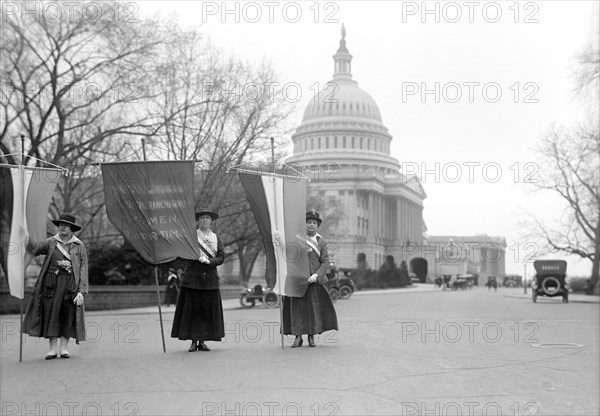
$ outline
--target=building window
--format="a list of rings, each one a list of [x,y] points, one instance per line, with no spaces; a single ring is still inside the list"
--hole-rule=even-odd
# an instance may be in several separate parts
[[[325,143],[325,147],[328,148],[329,148],[329,137],[326,137]]]
[[[343,140],[342,144],[343,143],[342,147],[345,148],[346,148],[347,143],[346,142],[346,138],[344,135]]]
[[[338,139],[336,135],[334,138],[334,148],[338,148]]]
[[[355,137],[352,137],[351,142],[351,148],[354,149],[355,147]]]
[[[318,139],[318,149],[321,149],[322,147],[322,139],[320,136]]]
[[[310,145],[311,150],[314,150],[314,138],[311,138],[310,141],[311,144]]]
[[[359,148],[362,149],[363,149],[363,137],[360,137],[359,142]]]

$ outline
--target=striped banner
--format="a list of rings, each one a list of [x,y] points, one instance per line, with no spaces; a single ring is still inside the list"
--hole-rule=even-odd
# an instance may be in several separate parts
[[[267,270],[276,271],[276,276],[269,272],[266,277],[268,286],[274,289],[277,294],[292,297],[303,297],[308,286],[309,266],[306,239],[306,210],[307,182],[306,178],[268,175],[263,176],[258,173],[240,171],[239,176],[258,226],[266,250]]]
[[[35,168],[13,165],[0,165],[0,230],[0,263],[4,274],[7,278],[11,295],[20,299],[24,298],[24,284],[25,272],[33,256],[25,250],[27,241],[41,242],[47,238],[46,231],[48,208],[55,188],[62,175],[62,171],[58,169],[42,168]]]

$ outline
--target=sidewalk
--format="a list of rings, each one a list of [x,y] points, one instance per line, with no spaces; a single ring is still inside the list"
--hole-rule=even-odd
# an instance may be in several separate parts
[[[600,303],[600,296],[594,295],[590,295],[569,293],[569,298],[568,296],[569,303]],[[527,294],[523,294],[523,289],[509,289],[504,289],[510,292],[504,293],[504,297],[524,299],[532,301],[531,289],[529,287],[527,290]],[[538,295],[537,302],[562,302],[562,298],[559,296],[555,297],[539,296]]]

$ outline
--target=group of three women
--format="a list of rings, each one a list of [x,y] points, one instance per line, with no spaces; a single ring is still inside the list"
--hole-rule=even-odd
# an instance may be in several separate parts
[[[28,244],[28,249],[33,255],[46,254],[45,260],[29,301],[23,325],[23,332],[33,336],[49,339],[49,349],[45,359],[69,358],[68,344],[71,337],[77,342],[85,340],[83,309],[84,298],[88,289],[88,261],[84,245],[73,233],[82,229],[73,214],[64,214],[52,222],[58,227],[58,233],[44,242]],[[222,241],[210,228],[219,215],[208,209],[201,209],[196,212],[197,238],[201,253],[199,260],[187,260],[181,279],[180,288],[170,337],[192,341],[188,351],[211,351],[204,341],[220,341],[225,335],[224,322],[217,267],[224,262],[225,255]],[[338,328],[336,312],[324,285],[327,281],[326,273],[329,262],[326,242],[317,231],[322,221],[317,212],[311,211],[306,214],[306,233],[309,268],[308,285],[305,295],[300,298],[284,297],[283,312],[283,335],[296,335],[291,348],[303,346],[302,334],[307,334],[309,347],[315,347],[314,335]]]

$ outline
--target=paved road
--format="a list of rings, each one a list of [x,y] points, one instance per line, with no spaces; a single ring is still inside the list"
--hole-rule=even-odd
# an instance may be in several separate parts
[[[154,308],[127,311],[93,312],[86,314],[89,341],[71,347],[71,359],[44,361],[47,343],[26,337],[23,363],[18,362],[17,316],[1,316],[2,339],[0,355],[0,398],[3,415],[85,414],[122,415],[231,415],[238,414],[369,415],[373,414],[408,415],[600,415],[599,319],[600,305],[596,302],[563,303],[556,299],[546,299],[536,304],[513,289],[501,289],[496,293],[479,288],[456,292],[422,288],[358,293],[349,300],[336,302],[341,331],[319,336],[316,348],[290,349],[291,337],[285,339],[285,347],[282,351],[278,332],[279,310],[260,307],[247,310],[237,308],[235,300],[224,301],[227,341],[207,343],[214,351],[189,353],[187,343],[168,338],[174,308],[164,310],[167,354],[163,354],[158,316]]]

